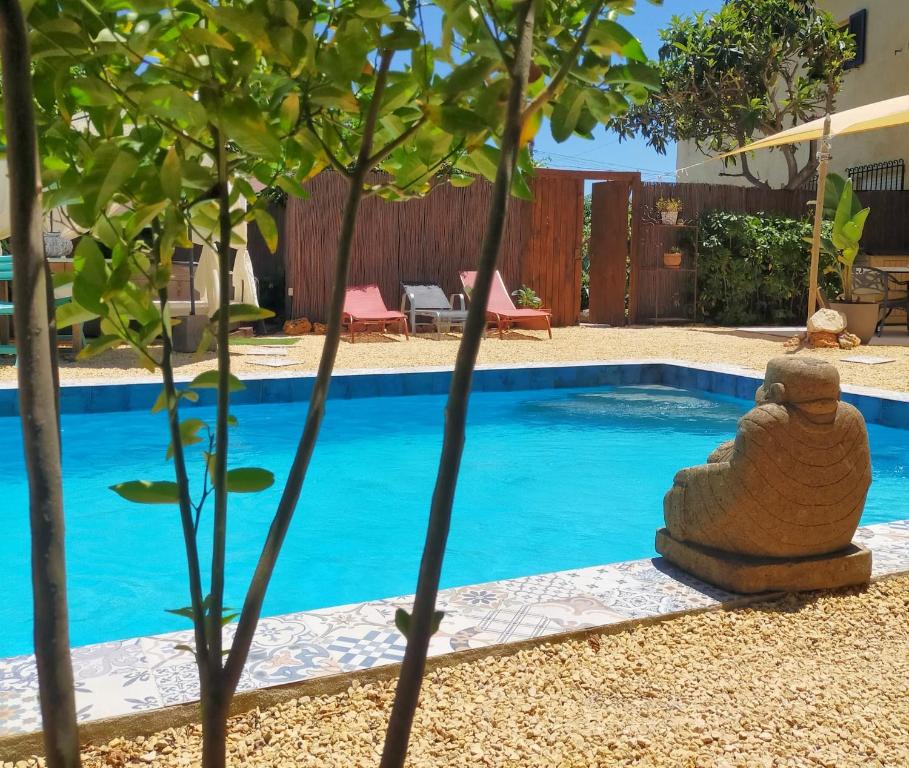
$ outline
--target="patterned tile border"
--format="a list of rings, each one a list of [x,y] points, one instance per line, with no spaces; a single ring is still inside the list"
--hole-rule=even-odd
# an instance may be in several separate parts
[[[751,400],[763,373],[737,366],[698,364],[670,359],[635,360],[479,366],[475,372],[473,387],[475,391],[506,391],[615,385],[658,384],[734,396]],[[333,376],[329,397],[344,399],[381,396],[443,394],[449,390],[451,367],[339,371]],[[68,383],[61,387],[61,409],[63,413],[105,412],[150,409],[160,392],[160,384],[153,377],[128,383],[88,381]],[[309,398],[315,374],[275,371],[265,378],[243,375],[246,389],[233,395],[232,401],[239,404],[304,401]],[[870,423],[909,429],[909,393],[862,387],[843,386],[844,399],[856,405]],[[15,382],[0,383],[0,417],[17,415],[18,410]],[[215,394],[213,390],[202,390],[198,405],[214,405]]]
[[[660,557],[446,589],[439,594],[439,607],[447,613],[439,632],[431,639],[430,656],[483,648],[717,606],[737,600],[737,596],[701,582],[675,569]],[[394,626],[394,612],[399,606],[411,607],[412,595],[267,618],[260,622],[239,689],[249,691],[401,663],[405,642]],[[175,647],[192,641],[188,631],[80,647],[73,650],[78,716],[83,723],[197,701],[198,689],[195,665],[189,653]],[[0,738],[33,732],[40,728],[35,664],[32,655],[0,659]],[[873,550],[875,579],[909,570],[909,520],[860,528],[855,538]]]

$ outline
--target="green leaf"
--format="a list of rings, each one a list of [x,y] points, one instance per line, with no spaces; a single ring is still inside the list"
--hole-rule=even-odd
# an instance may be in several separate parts
[[[180,421],[179,429],[181,444],[185,446],[203,442],[203,438],[198,436],[198,432],[206,426],[205,422],[199,419],[193,418]],[[171,441],[166,452],[166,459],[169,460],[173,457],[174,451],[173,441]]]
[[[211,388],[218,389],[219,373],[217,370],[211,370],[202,373],[195,377],[189,386],[193,388],[200,389]],[[229,392],[235,392],[245,390],[245,384],[234,375],[229,373]]]
[[[455,135],[462,134],[478,133],[486,130],[488,126],[485,120],[474,112],[460,107],[452,106],[443,106],[439,107],[427,107],[427,114],[430,120],[447,132]]]
[[[533,201],[533,195],[526,181],[525,174],[516,169],[512,177],[511,194],[515,197],[527,201]]]
[[[90,178],[99,182],[96,195],[92,196],[94,212],[96,216],[107,204],[111,198],[115,194],[135,175],[139,165],[138,158],[132,153],[120,149],[111,160],[109,165],[100,169],[98,175],[93,171]]]
[[[82,349],[77,356],[77,360],[89,359],[98,355],[108,350],[126,343],[120,336],[112,334],[104,334],[93,339],[85,346]]]
[[[194,45],[199,46],[207,46],[219,48],[224,50],[233,51],[234,47],[226,38],[210,29],[203,27],[191,27],[184,30],[182,33],[183,38]]]
[[[278,244],[278,230],[274,219],[269,212],[262,208],[255,208],[252,212],[259,231],[263,238],[270,252],[275,254]]]
[[[191,607],[182,607],[184,608],[172,609],[165,609],[166,612],[193,620],[194,618],[194,613]]]
[[[161,166],[160,178],[163,192],[170,199],[176,202],[180,201],[182,178],[181,161],[175,147],[170,147]]]
[[[470,175],[458,175],[453,175],[449,178],[449,182],[452,186],[461,188],[463,187],[467,187],[473,184],[477,177]]]
[[[229,304],[228,309],[229,323],[247,322],[251,322],[274,317],[274,313],[270,310],[253,305],[245,304]],[[212,318],[212,323],[217,323],[220,316],[220,309],[215,312]]]
[[[134,503],[147,504],[172,504],[179,503],[178,488],[176,482],[166,481],[157,481],[137,480],[118,484],[110,487],[113,491],[123,498]]]
[[[551,117],[551,132],[554,139],[560,143],[566,140],[575,132],[582,109],[586,101],[584,91],[580,89],[567,89],[561,99],[554,105]]]
[[[126,239],[130,240],[137,236],[147,226],[170,204],[169,201],[158,201],[160,202],[137,207],[127,223],[125,230]]]
[[[604,55],[616,54],[640,62],[647,62],[647,57],[639,41],[627,30],[616,22],[606,19],[600,19],[590,32],[587,43],[591,50]]]
[[[281,105],[280,114],[281,125],[284,130],[288,131],[295,127],[298,120],[300,111],[300,96],[296,93],[290,93],[284,100]]]
[[[853,192],[851,178],[845,184],[841,195],[837,205],[834,221],[834,232],[841,231],[844,225],[851,219]]]
[[[490,182],[494,182],[497,173],[501,153],[498,148],[488,145],[484,145],[470,154],[469,158],[474,164],[477,171]]]
[[[861,210],[849,221],[843,226],[843,233],[857,245],[861,239],[867,218],[870,213],[870,208],[866,208]]]
[[[406,639],[410,641],[410,630],[412,622],[412,616],[404,608],[398,608],[395,613],[395,626]],[[433,620],[431,626],[430,634],[435,634],[439,629],[441,622],[445,615],[443,611],[435,610],[433,616]]]
[[[163,387],[151,409],[151,413],[154,414],[164,410],[168,407],[168,391]]]
[[[660,74],[656,68],[636,62],[628,62],[627,64],[611,66],[601,78],[601,82],[605,84],[640,84],[652,90],[659,90],[661,86]]]
[[[259,492],[268,488],[274,483],[274,476],[272,472],[259,468],[240,468],[227,471],[227,491],[234,493],[250,493]]]
[[[270,128],[260,114],[243,108],[233,107],[222,111],[220,117],[221,126],[227,136],[237,142],[241,148],[254,155],[270,160],[280,160],[282,153],[282,146],[280,140],[271,132]]]
[[[420,34],[415,29],[409,29],[402,24],[396,24],[391,33],[382,36],[379,43],[380,47],[392,50],[410,50],[419,46],[421,42]]]
[[[85,309],[75,302],[71,301],[56,307],[56,319],[57,327],[61,329],[69,327],[74,324],[83,323],[96,318],[98,314]]]
[[[360,0],[353,6],[355,14],[364,18],[375,19],[382,18],[390,14],[390,10],[383,0]]]
[[[102,296],[106,286],[107,274],[104,257],[95,241],[90,237],[81,237],[74,255],[75,265],[75,275],[73,285],[73,300],[84,308],[100,315],[106,314],[106,308],[102,303]]]

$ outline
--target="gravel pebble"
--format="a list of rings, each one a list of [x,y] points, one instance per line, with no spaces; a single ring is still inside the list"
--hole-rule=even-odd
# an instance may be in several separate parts
[[[763,371],[769,358],[786,353],[783,337],[737,335],[733,330],[718,328],[620,328],[571,327],[554,329],[551,342],[542,332],[514,331],[501,341],[494,332],[483,341],[479,357],[480,364],[569,362],[639,358],[670,358],[694,362],[734,364]],[[365,334],[353,344],[346,340],[340,346],[336,365],[338,369],[387,368],[453,365],[460,337],[452,334],[436,341],[433,334],[413,337],[407,342],[401,337]],[[801,350],[796,354],[816,356],[838,365],[843,383],[909,391],[909,348],[894,346],[877,346],[851,350],[828,349]],[[131,352],[121,349],[108,352],[96,358],[75,363],[68,352],[61,352],[61,376],[63,380],[98,378],[116,379],[149,378],[149,372],[137,365]],[[317,368],[323,336],[300,336],[297,344],[282,348],[297,365],[276,369],[285,372],[310,372]],[[267,378],[275,369],[254,364],[255,356],[242,354],[243,347],[233,346],[232,365],[235,371]],[[214,366],[214,355],[196,362],[192,355],[177,355],[176,372],[179,377],[190,378]],[[895,358],[895,362],[879,365],[861,365],[838,362],[840,358],[856,354],[872,354]],[[15,381],[16,371],[8,357],[0,359],[0,381]]]
[[[409,764],[412,768],[480,766],[519,768],[580,768],[589,766],[758,767],[893,767],[909,765],[909,698],[905,694],[909,671],[909,576],[880,581],[867,588],[790,596],[736,610],[691,615],[622,632],[540,646],[501,658],[488,657],[429,672],[415,722]],[[354,684],[343,694],[300,698],[231,719],[229,743],[230,765],[254,768],[281,768],[292,765],[346,768],[377,765],[394,682]],[[193,726],[160,732],[139,742],[120,739],[84,750],[84,768],[144,766],[152,753],[156,768],[175,768],[199,763],[199,727]],[[40,765],[33,759],[15,765]]]

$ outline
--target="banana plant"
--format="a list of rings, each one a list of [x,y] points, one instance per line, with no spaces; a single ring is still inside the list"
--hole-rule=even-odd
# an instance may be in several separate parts
[[[825,216],[830,218],[831,224],[821,240],[821,250],[833,258],[833,265],[829,268],[839,276],[843,291],[844,300],[851,303],[853,299],[853,288],[852,273],[855,260],[859,252],[862,235],[870,210],[869,206],[863,208],[858,196],[854,193],[852,180],[832,173],[828,178],[825,191],[824,210]]]

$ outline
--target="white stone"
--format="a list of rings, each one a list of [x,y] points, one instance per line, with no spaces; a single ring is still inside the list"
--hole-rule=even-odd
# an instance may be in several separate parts
[[[820,309],[808,319],[807,328],[808,333],[814,333],[821,332],[839,334],[845,330],[846,326],[846,318],[844,314],[832,309]]]

